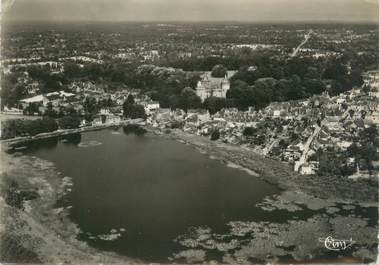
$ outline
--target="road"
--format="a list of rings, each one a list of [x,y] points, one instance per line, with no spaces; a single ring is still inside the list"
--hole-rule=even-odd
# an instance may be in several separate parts
[[[313,32],[312,29],[305,35],[305,38],[300,44],[294,51],[291,56],[291,57],[295,57],[301,48],[301,47],[305,45],[311,37]]]
[[[309,150],[310,146],[314,139],[319,133],[321,131],[321,127],[316,124],[316,127],[314,131],[310,137],[308,139],[305,145],[304,146],[304,150],[301,157],[300,156],[300,160],[295,163],[295,171],[298,171],[301,166],[307,161],[308,157]]]

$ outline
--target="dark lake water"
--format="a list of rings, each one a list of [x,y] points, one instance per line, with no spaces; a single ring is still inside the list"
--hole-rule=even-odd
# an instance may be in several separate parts
[[[126,136],[121,129],[117,131],[107,130],[87,133],[71,137],[68,141],[53,139],[45,140],[36,144],[35,148],[31,148],[26,152],[54,163],[63,176],[70,176],[73,181],[72,191],[65,197],[62,204],[72,206],[70,217],[83,231],[81,237],[91,245],[101,249],[114,251],[121,254],[150,261],[164,261],[181,247],[172,240],[194,226],[207,226],[216,231],[223,231],[230,220],[261,220],[270,218],[269,214],[254,206],[266,196],[278,193],[277,188],[241,170],[228,167],[220,161],[212,159],[189,146],[152,135],[138,136],[131,134]],[[120,238],[112,241],[89,238],[89,234],[94,235],[108,234],[111,229],[122,229],[126,229]]]
[[[321,209],[316,211],[304,208],[300,211],[292,212],[285,210],[266,211],[254,205],[262,202],[265,197],[281,193],[277,187],[249,174],[242,170],[230,167],[225,162],[212,159],[190,146],[154,135],[148,134],[141,136],[130,134],[122,129],[114,130],[105,130],[42,140],[30,144],[24,152],[54,163],[62,177],[69,176],[73,183],[68,193],[58,202],[57,207],[69,207],[69,218],[81,228],[80,238],[93,247],[102,250],[110,251],[149,262],[169,262],[168,258],[188,248],[180,245],[175,239],[200,227],[210,229],[214,235],[228,234],[230,221],[255,222],[265,221],[278,224],[285,224],[290,220],[305,220],[315,215],[322,215],[326,220],[334,214],[325,214],[327,209]],[[377,208],[356,208],[352,210],[343,210],[343,205],[336,205],[340,210],[339,214],[346,216],[353,214],[367,218],[370,226],[377,226]],[[207,260],[222,260],[223,254],[209,249],[206,255]],[[336,258],[338,253],[330,251],[319,256],[326,258]],[[351,256],[351,250],[345,255]],[[282,256],[284,260],[290,257]]]

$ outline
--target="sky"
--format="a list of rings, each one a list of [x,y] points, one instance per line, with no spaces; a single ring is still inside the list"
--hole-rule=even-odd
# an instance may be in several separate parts
[[[290,22],[313,21],[330,22],[334,21],[363,22],[379,22],[379,0],[2,0],[2,19],[10,21],[180,21],[186,22],[199,21],[225,21],[258,22],[278,22],[283,21]]]

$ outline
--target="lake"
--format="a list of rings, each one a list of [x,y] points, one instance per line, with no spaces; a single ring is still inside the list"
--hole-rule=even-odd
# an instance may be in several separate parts
[[[277,193],[277,188],[241,170],[229,167],[220,161],[212,159],[189,146],[153,135],[138,136],[131,134],[127,135],[121,130],[105,130],[73,136],[67,140],[57,142],[57,139],[46,139],[35,144],[35,148],[31,148],[26,152],[54,163],[63,176],[69,176],[73,181],[72,191],[62,200],[61,205],[71,205],[70,217],[83,231],[81,237],[91,245],[101,249],[114,251],[121,254],[153,261],[167,261],[167,257],[181,248],[173,240],[193,226],[207,226],[221,233],[229,221],[269,218],[269,214],[254,206],[258,202],[264,197]],[[113,229],[123,232],[120,237],[111,241],[94,238],[94,235],[108,234]]]
[[[361,218],[369,217],[371,229],[375,228],[378,210],[374,207],[361,209],[357,206],[344,209],[345,205],[328,205],[317,210],[311,210],[298,204],[271,211],[258,206],[266,197],[282,193],[278,188],[223,161],[212,159],[191,146],[148,133],[143,136],[125,133],[122,128],[97,131],[41,140],[31,143],[25,153],[54,163],[63,176],[71,178],[73,184],[67,194],[58,203],[57,207],[69,207],[69,217],[81,230],[79,238],[96,249],[109,251],[148,262],[166,262],[177,253],[181,253],[198,255],[196,248],[200,247],[206,251],[206,260],[221,260],[227,252],[218,250],[231,247],[235,249],[243,248],[238,255],[251,253],[252,257],[260,256],[265,250],[258,247],[245,251],[253,235],[270,244],[274,237],[286,237],[285,231],[293,231],[288,242],[292,246],[313,244],[308,253],[316,252],[325,258],[336,257],[338,253],[323,250],[321,255],[318,238],[324,235],[333,224],[341,220],[340,213],[349,222],[360,225],[352,236],[361,234],[360,229],[368,229],[361,222]],[[272,252],[286,259],[300,251],[294,247],[289,247],[284,251],[272,245]],[[297,231],[302,234],[312,230],[311,241],[304,239],[296,239]],[[274,223],[267,238],[264,230],[267,223]],[[364,243],[373,244],[373,239],[363,238]],[[353,250],[343,253],[349,257]],[[219,246],[211,246],[218,241]],[[256,226],[263,232],[258,233]]]

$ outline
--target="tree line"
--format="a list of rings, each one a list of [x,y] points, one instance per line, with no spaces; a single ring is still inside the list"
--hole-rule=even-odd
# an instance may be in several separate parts
[[[59,129],[74,129],[79,127],[81,122],[79,116],[67,116],[57,119],[57,120],[47,116],[46,116],[41,119],[32,120],[24,119],[14,119],[6,120],[2,122],[1,131],[1,139],[8,139],[17,137],[30,136],[34,136],[38,134],[44,133],[53,132]]]

